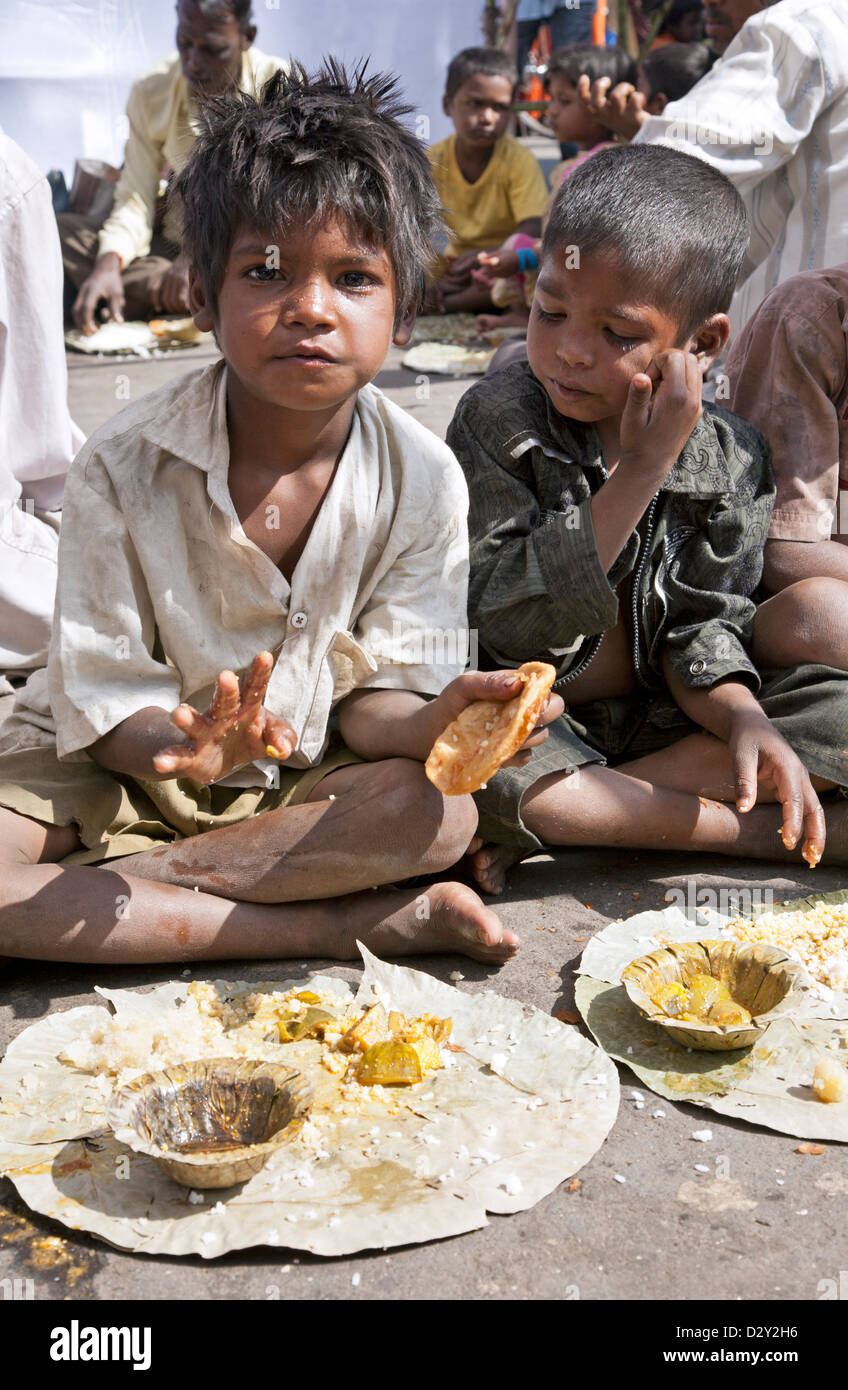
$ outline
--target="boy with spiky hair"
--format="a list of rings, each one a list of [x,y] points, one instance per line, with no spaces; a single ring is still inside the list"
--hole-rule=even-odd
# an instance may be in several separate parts
[[[498,892],[509,862],[546,845],[610,845],[786,860],[799,843],[808,862],[848,863],[848,804],[834,793],[848,784],[848,674],[818,664],[776,670],[764,643],[762,676],[752,660],[756,591],[775,492],[767,443],[753,427],[718,406],[701,406],[701,379],[728,339],[728,309],[748,239],[746,212],[730,181],[702,161],[662,146],[603,150],[573,173],[557,196],[547,228],[527,339],[528,358],[474,385],[461,401],[447,435],[469,482],[471,562],[468,615],[493,665],[542,659],[556,665],[566,713],[550,725],[547,747],[530,763],[498,773],[477,796],[481,835],[473,859],[480,884]],[[829,795],[825,812],[816,791]]]
[[[488,287],[472,281],[479,251],[494,250],[513,234],[538,237],[547,194],[540,166],[530,151],[507,133],[517,76],[513,59],[498,49],[468,48],[455,55],[448,68],[443,108],[454,124],[456,133],[430,147],[430,162],[449,232],[449,242],[428,288],[427,307],[440,312],[474,311],[492,307]]]
[[[97,431],[75,461],[66,494],[56,618],[47,671],[32,678],[0,742],[0,952],[10,956],[103,962],[354,954],[357,937],[384,954],[454,949],[497,964],[515,951],[518,939],[461,884],[388,889],[413,875],[440,873],[463,855],[477,822],[470,797],[444,799],[426,779],[422,765],[438,733],[474,698],[517,694],[515,676],[461,672],[467,576],[466,490],[448,448],[370,385],[391,342],[406,342],[439,213],[425,152],[404,126],[393,82],[329,63],[312,79],[300,66],[271,80],[258,99],[236,94],[209,101],[196,148],[179,181],[194,321],[216,333],[224,359],[147,396]]]

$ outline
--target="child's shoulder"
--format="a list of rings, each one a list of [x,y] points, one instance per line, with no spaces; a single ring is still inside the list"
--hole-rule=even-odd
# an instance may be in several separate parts
[[[762,466],[769,463],[771,453],[769,444],[763,434],[752,424],[741,416],[715,403],[705,402],[703,406],[703,421],[714,437],[728,465],[732,476],[740,472],[748,472],[753,465]]]
[[[384,456],[394,476],[409,491],[431,494],[464,492],[464,478],[451,448],[411,414],[371,383],[360,389],[357,405],[366,450],[376,457]]]
[[[492,449],[505,444],[516,436],[524,434],[545,434],[549,432],[545,392],[526,361],[520,360],[484,377],[469,388],[458,403],[450,429],[457,427],[478,437]],[[452,437],[449,429],[448,443]]]
[[[149,393],[112,416],[91,434],[77,456],[74,467],[78,472],[96,455],[109,474],[122,473],[137,476],[146,454],[157,457],[161,449],[172,447],[174,453],[183,456],[208,453],[208,448],[201,436],[209,437],[222,410],[223,362],[196,369]]]

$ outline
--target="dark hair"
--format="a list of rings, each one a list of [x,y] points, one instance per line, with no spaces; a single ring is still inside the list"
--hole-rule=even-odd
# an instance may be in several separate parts
[[[252,0],[182,0],[182,3],[190,4],[199,10],[204,17],[214,20],[224,16],[231,17],[242,30],[247,29],[252,21]],[[181,1],[177,0],[177,10]]]
[[[476,74],[506,78],[514,89],[517,83],[518,74],[514,60],[502,50],[480,47],[463,49],[451,61],[447,70],[445,93],[446,99],[452,99],[461,86]]]
[[[728,310],[750,237],[744,204],[733,184],[705,161],[661,144],[640,144],[599,151],[574,170],[562,186],[554,202],[543,240],[542,258],[564,245],[577,246],[580,256],[607,255],[616,261],[625,279],[633,283],[646,301],[660,308],[679,323],[681,340],[688,338],[711,314]]]
[[[641,75],[650,87],[652,97],[662,93],[672,102],[684,97],[710,70],[717,58],[715,51],[702,41],[685,44],[672,43],[650,52],[641,65]]]
[[[677,23],[688,13],[694,10],[702,11],[704,7],[701,0],[674,0],[670,10],[664,18],[659,30],[660,35],[669,30],[671,26]],[[661,6],[664,0],[642,0],[642,8],[646,18],[650,19]]]
[[[558,76],[576,87],[580,76],[586,74],[592,82],[603,77],[609,77],[614,85],[620,82],[635,82],[636,72],[635,64],[625,50],[616,46],[605,47],[588,44],[574,44],[555,49],[550,56],[544,81],[545,89],[548,89],[551,77]]]
[[[360,62],[350,74],[336,58],[328,57],[314,76],[295,60],[288,71],[275,73],[257,97],[234,91],[208,99],[200,111],[200,130],[188,162],[173,185],[177,208],[183,219],[183,248],[199,276],[210,308],[214,313],[234,238],[242,227],[272,231],[282,241],[289,226],[338,218],[371,247],[384,249],[392,262],[396,280],[398,321],[419,301],[424,271],[435,258],[434,242],[441,230],[441,209],[424,146],[400,121],[413,110],[399,99],[396,79],[388,74],[366,75],[367,61]]]

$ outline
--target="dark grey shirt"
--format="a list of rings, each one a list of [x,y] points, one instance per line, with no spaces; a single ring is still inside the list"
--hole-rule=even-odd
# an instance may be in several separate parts
[[[775,491],[768,444],[754,427],[720,407],[707,405],[671,471],[608,575],[599,560],[591,513],[591,498],[608,477],[596,429],[558,415],[526,363],[516,363],[474,385],[462,398],[446,436],[465,473],[470,493],[469,531],[471,554],[469,621],[495,665],[511,666],[530,659],[551,661],[566,680],[581,671],[619,617],[619,585],[630,633],[636,677],[646,688],[664,688],[661,660],[667,650],[676,672],[688,686],[706,689],[730,677],[758,690],[759,678],[749,654],[755,608],[752,596],[759,582]]]

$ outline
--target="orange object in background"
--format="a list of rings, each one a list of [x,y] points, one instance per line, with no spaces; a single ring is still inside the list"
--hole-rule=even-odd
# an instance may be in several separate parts
[[[595,9],[592,19],[592,44],[602,47],[606,45],[606,23],[608,12],[607,0],[596,0]]]

